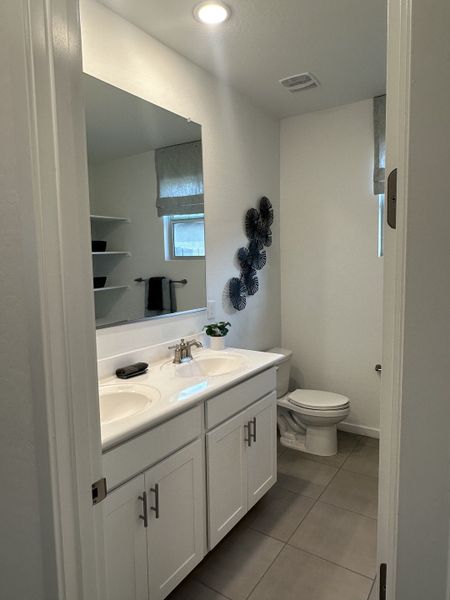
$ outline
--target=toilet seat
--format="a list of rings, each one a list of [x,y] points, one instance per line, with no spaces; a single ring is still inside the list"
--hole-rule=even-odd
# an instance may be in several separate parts
[[[350,404],[349,399],[345,396],[335,393],[313,390],[298,389],[288,394],[288,402],[292,405],[308,411],[338,411],[348,408]]]

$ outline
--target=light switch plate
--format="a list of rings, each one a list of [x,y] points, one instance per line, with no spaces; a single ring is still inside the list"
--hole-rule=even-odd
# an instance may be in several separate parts
[[[213,300],[208,300],[207,303],[207,318],[210,320],[214,320],[216,317],[216,302]]]

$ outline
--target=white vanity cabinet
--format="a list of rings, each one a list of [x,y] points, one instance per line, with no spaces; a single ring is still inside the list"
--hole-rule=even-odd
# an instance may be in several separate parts
[[[108,600],[163,600],[202,559],[205,553],[205,519],[203,449],[199,439],[112,492],[104,502],[104,516],[106,568]]]
[[[247,507],[249,511],[276,482],[277,478],[277,431],[276,408],[276,392],[272,393],[248,409],[245,418],[250,421],[251,445],[246,447],[247,453],[247,472],[248,476],[247,487]]]
[[[206,528],[204,440],[201,436],[201,407],[196,408],[110,451],[104,463],[110,480],[116,482],[126,477],[124,466],[134,472],[145,464],[151,464],[155,459],[153,440],[166,440],[165,451],[174,450],[193,436],[197,438],[112,491],[104,501],[104,521],[107,591],[107,600],[163,600],[203,558],[206,551]],[[136,453],[136,448],[149,450],[146,460],[144,452]]]
[[[139,498],[145,489],[144,476],[139,475],[107,496],[103,503],[107,600],[148,600],[148,584],[147,537],[143,522],[140,517],[143,513],[142,502]]]
[[[208,547],[210,551],[276,482],[276,393],[272,391],[275,387],[275,370],[271,369],[256,376],[207,402],[207,416],[206,421],[209,426],[215,425],[216,421],[223,421],[206,433],[208,496]],[[227,411],[240,409],[244,409],[226,420]]]
[[[176,587],[203,558],[205,554],[205,491],[202,441],[198,440],[145,472],[145,484],[148,497],[148,518],[147,537],[149,594],[150,600],[162,600]]]
[[[206,436],[207,454],[208,492],[208,548],[212,549],[237,523],[247,513],[247,455],[245,441],[246,423],[243,412],[210,431]]]
[[[276,381],[274,368],[269,368],[208,399],[194,407],[111,449],[107,449],[103,455],[104,470],[109,487],[113,489],[103,503],[104,511],[105,549],[108,600],[163,600],[193,569],[205,557],[207,536],[209,551],[225,536],[276,481]]]

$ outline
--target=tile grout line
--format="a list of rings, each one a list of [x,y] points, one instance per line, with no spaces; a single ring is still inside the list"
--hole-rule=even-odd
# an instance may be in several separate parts
[[[286,541],[286,545],[290,545],[289,543],[292,538],[305,520],[309,515],[319,500],[318,498],[313,500],[314,501],[298,525],[293,532],[289,537],[287,543]]]
[[[303,548],[298,547],[288,543],[285,545],[297,550],[298,550],[316,558],[324,561],[335,566],[345,570],[354,574],[366,578],[373,583],[376,576],[372,577],[349,568],[321,556]]]
[[[215,593],[220,595],[227,600],[233,600],[224,594],[224,593],[217,590],[210,585],[205,583],[201,580],[196,578],[194,574],[191,575],[192,579],[193,580],[200,584],[206,588],[214,592]],[[187,580],[183,580],[182,583],[186,581]]]
[[[367,600],[370,600],[371,595],[374,589],[376,581],[376,575],[374,579],[374,580],[368,595]]]
[[[338,468],[337,468],[336,472],[325,487],[324,488],[317,498],[315,502],[319,501],[322,496],[326,491],[331,484],[337,476],[341,470],[341,467],[340,467]]]
[[[345,507],[340,506],[331,502],[322,500],[318,500],[317,502],[320,502],[319,501],[323,504],[337,508],[341,510],[349,512],[354,514],[360,516],[373,520],[377,522],[378,521],[377,517],[373,517],[373,516],[356,511]]]
[[[258,579],[255,584],[247,595],[246,594],[245,600],[248,600],[260,582],[267,573],[279,556],[286,546],[287,545],[284,541],[282,546],[273,559]],[[266,536],[270,538],[272,536]],[[265,535],[267,534],[262,534]],[[271,538],[274,539],[276,538]]]
[[[374,479],[378,480],[380,478],[376,475],[372,475],[356,471],[346,468],[344,466],[339,470],[347,471],[345,472],[351,473],[372,479]]]

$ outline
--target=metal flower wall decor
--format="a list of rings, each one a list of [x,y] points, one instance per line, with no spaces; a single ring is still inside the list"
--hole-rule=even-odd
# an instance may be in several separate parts
[[[258,209],[252,207],[246,212],[244,225],[246,235],[249,241],[246,247],[239,248],[237,252],[237,259],[241,270],[240,277],[232,277],[227,284],[227,294],[231,304],[238,311],[243,310],[247,305],[246,297],[255,295],[259,289],[259,283],[257,272],[265,266],[267,259],[265,247],[272,246],[272,233],[271,229],[274,219],[273,207],[269,199],[264,196],[260,199]]]

